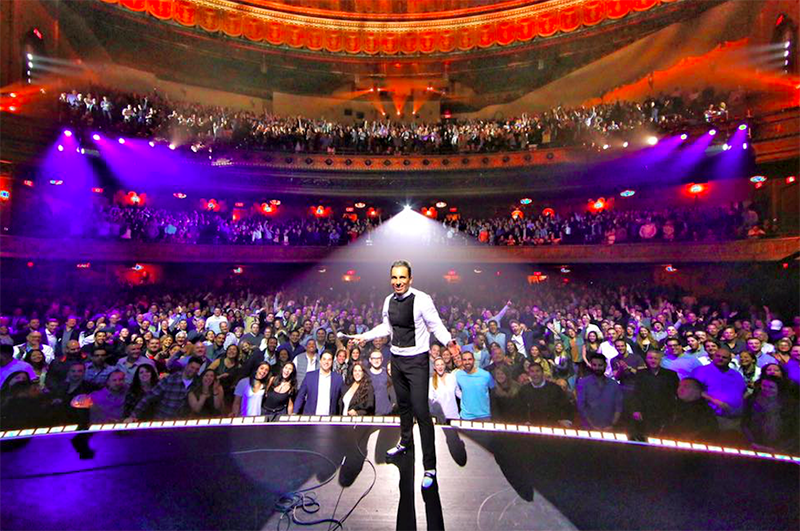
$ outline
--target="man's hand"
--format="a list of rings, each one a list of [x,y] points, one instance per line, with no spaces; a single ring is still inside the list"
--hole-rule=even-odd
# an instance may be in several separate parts
[[[447,346],[448,349],[452,356],[453,355],[459,354],[461,353],[461,349],[457,342],[455,340],[451,340],[451,341]]]

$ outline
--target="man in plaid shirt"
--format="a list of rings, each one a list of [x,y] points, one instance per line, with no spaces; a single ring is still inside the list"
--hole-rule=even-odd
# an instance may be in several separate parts
[[[155,407],[154,418],[160,420],[178,418],[185,414],[187,402],[187,395],[197,382],[196,376],[204,360],[198,357],[191,357],[182,371],[174,373],[162,380],[145,396],[139,402],[127,421],[135,421],[152,406]]]

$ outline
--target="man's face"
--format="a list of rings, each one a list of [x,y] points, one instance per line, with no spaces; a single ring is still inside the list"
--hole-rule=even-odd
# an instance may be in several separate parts
[[[38,330],[40,327],[40,320],[36,318],[34,318],[30,320],[29,324],[29,328],[32,330]]]
[[[184,369],[183,374],[184,379],[193,379],[197,374],[201,366],[199,363],[189,362]]]
[[[722,337],[724,341],[729,342],[733,341],[736,335],[736,330],[732,327],[728,327],[723,331],[723,335]]]
[[[305,320],[303,323],[303,327],[305,334],[309,334],[312,330],[313,324],[310,320]]]
[[[195,344],[194,352],[195,350],[195,355],[199,357],[204,357],[206,353],[206,346],[203,342],[199,341]]]
[[[328,372],[331,370],[333,362],[333,355],[329,352],[325,352],[320,359],[320,367],[323,372]]]
[[[724,368],[728,368],[732,358],[732,354],[728,350],[724,349],[719,349],[712,355],[712,361],[715,366],[721,369]]]
[[[290,333],[290,341],[293,343],[297,343],[299,339],[299,332],[296,330],[295,330]]]
[[[148,341],[147,348],[148,352],[155,354],[155,353],[159,351],[160,345],[159,339],[153,338]]]
[[[226,338],[225,334],[220,333],[215,336],[214,342],[216,347],[222,347],[224,343]]]
[[[600,376],[604,375],[606,367],[607,362],[598,358],[592,358],[590,361],[591,370],[595,375]]]
[[[80,343],[76,340],[71,340],[67,342],[65,349],[65,353],[68,357],[77,356],[80,351]]]
[[[708,335],[715,338],[718,332],[718,328],[715,324],[711,323],[706,328]]]
[[[110,317],[110,322],[112,325],[116,325],[120,319],[120,315],[117,313],[113,313]]]
[[[141,347],[137,344],[134,343],[129,345],[126,349],[128,358],[135,361],[140,357],[141,353]]]
[[[791,359],[795,360],[800,362],[800,345],[796,345],[792,347],[790,351],[790,355]]]
[[[390,281],[395,294],[401,295],[406,293],[411,285],[412,281],[408,268],[401,266],[391,268]]]
[[[676,340],[670,340],[666,342],[666,352],[672,355],[676,355],[680,354],[681,350],[680,343]]]
[[[470,352],[463,352],[462,355],[462,366],[464,371],[470,373],[473,371],[474,365],[474,355]]]
[[[653,370],[659,367],[662,359],[662,354],[657,351],[649,350],[646,354],[645,360],[647,367]]]
[[[513,335],[518,335],[520,331],[520,326],[518,322],[512,322],[510,325],[511,330]]]
[[[56,321],[48,321],[46,325],[46,330],[52,334],[57,330],[58,324]]]
[[[498,326],[496,322],[494,321],[490,321],[489,325],[489,329],[492,334],[496,334],[498,330]]]
[[[256,322],[251,325],[251,331],[252,335],[256,336],[259,334],[260,328],[258,323]]]
[[[222,312],[221,308],[216,308],[215,307],[214,314],[216,317],[220,317],[222,313]]]
[[[618,353],[619,355],[624,356],[627,354],[627,343],[623,340],[619,340],[619,339],[614,342],[615,349]]]
[[[278,346],[278,342],[276,337],[270,337],[267,341],[267,348],[270,352],[274,352]]]
[[[705,342],[708,338],[707,333],[704,331],[700,330],[695,332],[695,336],[701,345],[705,343]]]
[[[375,351],[370,354],[369,362],[371,366],[376,369],[380,369],[382,365],[383,357],[381,352]]]
[[[226,334],[229,332],[229,327],[227,322],[223,321],[224,322],[221,322],[219,326],[220,330],[221,333]]]
[[[32,332],[27,336],[28,338],[28,343],[33,346],[38,346],[41,344],[42,338],[42,334],[38,332]]]
[[[82,381],[84,377],[85,373],[85,366],[82,364],[75,364],[70,366],[67,377],[71,383],[76,383]]]
[[[544,372],[542,367],[537,363],[532,363],[528,369],[528,374],[530,378],[532,384],[536,385],[540,385],[544,380]]]
[[[106,332],[99,331],[95,333],[95,344],[101,344],[105,343],[107,336]]]
[[[108,378],[106,384],[109,390],[113,393],[118,393],[124,389],[125,383],[125,379],[123,373],[119,372],[113,372]]]
[[[697,351],[699,347],[699,343],[696,337],[692,336],[688,336],[687,339],[687,343],[691,351]]]
[[[326,339],[327,335],[325,330],[323,329],[319,329],[316,333],[316,339],[317,343],[322,344],[326,343]]]
[[[756,356],[761,351],[762,345],[761,340],[754,337],[747,340],[747,350]]]
[[[316,355],[317,351],[317,348],[315,340],[311,339],[306,344],[306,352],[309,356],[314,355]]]
[[[677,395],[679,399],[685,402],[691,402],[701,399],[701,390],[697,383],[688,379],[680,381],[677,391]]]
[[[707,354],[708,354],[709,358],[713,358],[714,353],[716,353],[719,349],[719,347],[715,341],[707,340],[704,345]]]

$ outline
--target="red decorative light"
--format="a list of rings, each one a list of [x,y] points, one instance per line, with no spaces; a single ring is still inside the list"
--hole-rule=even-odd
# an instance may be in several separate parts
[[[796,176],[788,176],[785,181],[787,185],[788,184],[792,184],[796,182]]]
[[[98,194],[102,194],[104,191],[104,189],[100,187],[94,187],[90,190],[94,193]]]
[[[29,268],[33,268],[35,264],[34,263],[33,261],[28,261],[26,264],[27,267]]]
[[[758,182],[753,186],[757,189],[761,189],[764,185],[764,182]]]
[[[143,268],[142,264],[136,263],[131,269],[135,271],[141,271]]]
[[[130,200],[132,203],[137,205],[140,204],[141,200],[140,196],[135,193],[131,193],[130,198]]]
[[[365,208],[366,204],[362,202],[358,202],[354,204],[355,208],[361,209]]]
[[[705,190],[705,185],[701,184],[691,184],[688,190],[690,194],[696,194],[694,195],[704,192]]]
[[[542,214],[542,215],[546,217],[550,217],[555,215],[555,211],[551,208],[548,207],[548,208],[543,209]]]
[[[511,214],[512,219],[520,219],[524,218],[524,214],[523,213],[520,209],[516,208]]]
[[[589,206],[590,210],[597,211],[597,212],[601,211],[606,208],[607,204],[605,198],[600,197],[596,200],[589,200]]]
[[[677,272],[677,268],[676,268],[670,264],[665,267],[665,271],[669,273],[673,273]]]
[[[187,194],[180,192],[177,192],[173,193],[173,196],[178,199],[185,199],[187,196]]]
[[[242,202],[238,202],[234,203],[234,205],[236,208],[242,208],[244,207],[244,203]]]
[[[354,207],[346,207],[345,210],[346,212],[350,213],[354,212]]]
[[[33,31],[34,35],[40,40],[43,40],[43,36],[39,29],[38,28],[34,28]]]
[[[458,208],[456,207],[452,207],[448,210],[452,213],[454,213],[458,212]]]
[[[261,205],[261,209],[263,213],[268,214],[273,213],[274,209],[274,208],[271,204],[267,203],[262,203]]]
[[[34,186],[34,182],[31,180],[24,180],[23,183],[23,185],[28,187],[32,187]]]
[[[233,274],[240,275],[243,273],[243,268],[241,267],[237,267],[232,270]]]
[[[79,269],[88,269],[91,267],[91,263],[90,262],[87,262],[83,263],[79,263],[75,266]]]
[[[352,276],[356,274],[356,271],[351,269],[351,270],[346,271],[346,275]]]
[[[789,266],[788,262],[783,262],[782,265],[783,269],[788,269],[789,267]]]

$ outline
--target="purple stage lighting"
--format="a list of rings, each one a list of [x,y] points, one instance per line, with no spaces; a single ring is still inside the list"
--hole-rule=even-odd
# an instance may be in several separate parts
[[[680,137],[681,140],[685,140],[689,137],[688,136],[685,132],[684,134],[681,134]]]
[[[169,149],[171,150],[175,150],[176,148],[175,144],[170,143],[169,145]]]
[[[63,152],[64,150],[64,149],[63,145],[58,145],[58,147],[57,148],[59,152]]]
[[[747,125],[746,124],[742,124],[737,128],[741,131],[743,131],[747,129]]]
[[[709,130],[708,134],[712,136],[716,135],[717,132],[716,129],[712,129],[710,130]]]
[[[123,138],[119,138],[118,140],[119,144],[125,144],[125,139]]]
[[[68,137],[71,137],[73,133],[68,129],[63,131],[64,135]]]
[[[155,146],[155,142],[151,141],[150,140],[149,145],[152,148],[156,147]]]
[[[99,141],[101,138],[99,134],[95,133],[94,135],[93,133],[92,139],[95,141]]]
[[[730,149],[732,147],[727,143],[726,142],[723,146],[723,151],[726,151]]]
[[[748,148],[748,143],[746,142],[745,141],[742,145],[742,149],[745,150]]]

